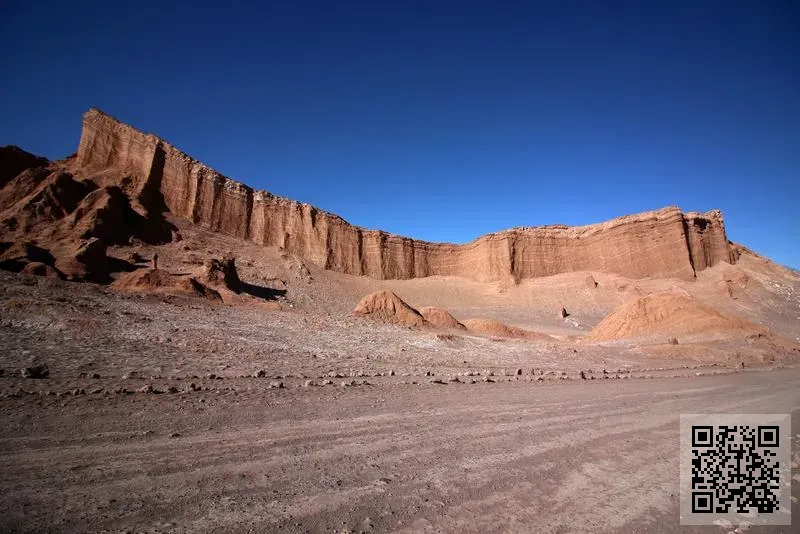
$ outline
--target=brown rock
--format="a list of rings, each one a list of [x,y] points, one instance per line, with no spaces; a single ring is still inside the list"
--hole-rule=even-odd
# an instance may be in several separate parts
[[[223,176],[155,136],[145,134],[97,110],[91,110],[84,115],[83,128],[76,164],[86,173],[124,169],[136,176],[138,190],[160,199],[170,212],[211,230],[261,244],[277,246],[329,270],[381,279],[402,279],[440,275],[453,275],[483,281],[532,278],[579,270],[609,272],[633,278],[655,277],[679,277],[692,280],[696,272],[720,262],[734,263],[736,259],[729,246],[720,212],[683,213],[677,208],[668,208],[583,227],[549,226],[533,228],[525,227],[487,235],[465,245],[433,244],[352,226],[335,215],[261,191],[257,191]]]
[[[38,379],[43,379],[49,377],[49,367],[45,364],[38,364],[40,365],[35,365],[21,369],[20,374],[23,378]]]
[[[425,320],[421,314],[415,309],[410,306],[394,293],[385,291],[381,291],[367,295],[361,300],[353,311],[353,315],[360,316],[365,316],[383,322],[417,327],[425,324]]]
[[[449,312],[443,309],[435,307],[424,307],[419,309],[419,312],[427,323],[432,326],[442,328],[466,330],[466,327],[452,316]]]
[[[22,270],[23,273],[28,274],[47,277],[51,277],[58,278],[60,274],[55,268],[49,265],[39,262],[30,262],[25,265]]]
[[[0,189],[25,170],[46,167],[50,162],[45,158],[39,157],[27,152],[16,146],[11,145],[0,147]]]
[[[213,258],[208,260],[205,264],[198,278],[207,285],[213,287],[223,287],[235,292],[239,292],[241,288],[241,282],[239,278],[235,263],[235,258],[232,256],[227,256],[221,259]]]

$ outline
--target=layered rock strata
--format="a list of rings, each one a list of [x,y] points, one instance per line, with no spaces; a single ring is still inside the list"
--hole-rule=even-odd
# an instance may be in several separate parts
[[[155,136],[138,131],[93,108],[85,114],[76,164],[88,171],[122,170],[137,180],[141,195],[158,193],[163,197],[164,207],[176,215],[208,229],[259,244],[278,246],[330,270],[355,275],[364,275],[378,279],[405,279],[438,275],[463,277],[484,281],[541,277],[572,271],[592,271],[613,273],[632,278],[659,277],[692,278],[696,272],[720,262],[734,263],[736,259],[726,237],[722,214],[718,210],[705,213],[684,213],[673,207],[619,218],[603,223],[580,227],[554,226],[518,228],[482,236],[464,245],[431,243],[353,226],[336,215],[262,191],[255,190],[222,175]]]

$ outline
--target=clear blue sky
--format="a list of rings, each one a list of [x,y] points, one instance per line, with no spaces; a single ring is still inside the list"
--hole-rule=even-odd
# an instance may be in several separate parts
[[[731,238],[788,265],[800,267],[800,5],[793,0],[516,2],[323,1],[239,2],[47,2],[6,0],[0,3],[0,46],[2,54],[0,144],[14,144],[56,159],[76,151],[82,113],[93,106],[165,139],[232,178],[337,213],[355,224],[433,241],[464,242],[486,232],[524,225],[589,223],[673,204],[688,210],[723,209]]]

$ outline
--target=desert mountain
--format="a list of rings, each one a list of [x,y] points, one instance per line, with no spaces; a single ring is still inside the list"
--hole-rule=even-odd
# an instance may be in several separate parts
[[[720,263],[736,263],[737,256],[727,239],[721,212],[687,213],[672,207],[581,227],[553,226],[517,228],[483,236],[465,245],[430,243],[353,226],[339,217],[316,208],[247,187],[214,171],[156,136],[139,131],[94,108],[85,114],[77,156],[53,164],[10,146],[0,151],[0,240],[9,243],[30,242],[47,251],[46,262],[18,248],[2,255],[5,267],[19,270],[31,260],[46,264],[69,278],[109,281],[109,274],[127,266],[103,260],[105,247],[134,239],[149,243],[169,242],[177,237],[168,217],[177,217],[214,232],[263,245],[275,246],[331,271],[380,279],[408,279],[433,276],[456,276],[480,281],[523,280],[576,271],[608,272],[635,279],[654,277],[692,279],[696,273]]]

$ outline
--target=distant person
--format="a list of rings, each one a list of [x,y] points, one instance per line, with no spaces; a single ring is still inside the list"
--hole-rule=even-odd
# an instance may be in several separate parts
[[[152,261],[152,266],[154,270],[157,270],[158,268],[158,253],[154,254]]]

